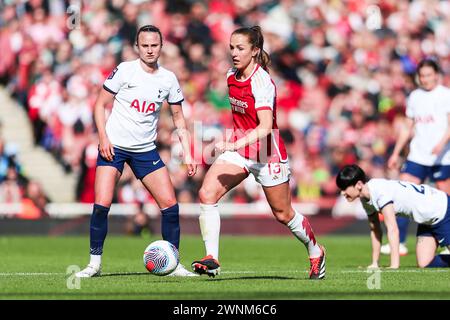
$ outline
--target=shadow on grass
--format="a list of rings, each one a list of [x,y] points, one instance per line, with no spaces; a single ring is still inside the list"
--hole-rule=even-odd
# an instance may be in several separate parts
[[[292,277],[276,276],[244,276],[240,277],[236,277],[218,278],[210,278],[210,281],[220,281],[239,280],[307,280],[305,279],[300,279]]]
[[[301,279],[293,277],[277,276],[244,276],[238,277],[221,277],[215,278],[211,277],[209,278],[206,276],[199,277],[169,277],[175,279],[183,278],[184,279],[203,279],[211,281],[222,281],[245,280],[310,280],[308,279]],[[119,272],[117,273],[106,273],[102,274],[99,278],[108,277],[113,277],[134,276],[148,276],[155,277],[155,276],[148,272]],[[156,277],[157,279],[161,279],[166,277]]]
[[[151,276],[153,275],[148,272],[123,272],[119,273],[109,273],[101,274],[101,277],[107,277],[124,276],[143,276],[148,275],[146,276]]]

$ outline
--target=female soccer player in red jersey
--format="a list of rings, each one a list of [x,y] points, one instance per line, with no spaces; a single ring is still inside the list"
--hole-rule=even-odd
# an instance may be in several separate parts
[[[292,207],[289,184],[290,172],[287,154],[284,144],[278,133],[276,118],[276,88],[268,72],[269,55],[263,50],[264,39],[259,26],[248,28],[239,28],[232,33],[230,41],[230,52],[234,67],[227,72],[227,80],[234,127],[234,133],[231,141],[223,141],[216,144],[215,148],[220,154],[208,171],[199,192],[201,210],[199,220],[207,255],[202,260],[192,262],[192,269],[199,274],[217,275],[220,271],[220,265],[218,261],[220,222],[220,217],[217,202],[230,190],[241,182],[251,173],[262,186],[268,202],[276,219],[287,226],[291,231],[307,248],[311,266],[309,275],[311,279],[322,279],[325,275],[325,248],[317,243],[308,220]]]

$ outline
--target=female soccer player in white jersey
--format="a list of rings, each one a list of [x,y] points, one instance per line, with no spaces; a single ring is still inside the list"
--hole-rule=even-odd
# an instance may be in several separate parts
[[[450,135],[450,89],[439,84],[440,67],[435,60],[425,59],[418,64],[417,73],[420,87],[412,92],[408,98],[404,128],[400,133],[392,154],[388,161],[388,167],[395,170],[398,166],[399,155],[411,137],[410,150],[406,161],[401,169],[400,179],[417,184],[424,183],[428,177],[431,182],[435,182],[437,188],[450,194],[450,147],[449,143]],[[408,224],[408,220],[400,217],[397,221],[400,229],[401,253],[407,254],[407,249],[405,245]],[[382,253],[389,254],[389,246],[385,244],[382,248]]]
[[[267,71],[269,56],[263,49],[264,40],[260,28],[256,27],[236,29],[232,34],[230,41],[230,51],[234,67],[227,73],[227,79],[234,126],[234,134],[231,142],[218,142],[215,147],[220,154],[208,171],[199,192],[200,206],[200,227],[206,250],[206,255],[202,260],[192,262],[192,269],[199,274],[217,275],[220,271],[220,265],[218,261],[219,249],[220,218],[217,202],[231,189],[240,183],[251,173],[262,186],[268,202],[276,219],[287,226],[297,238],[306,246],[310,259],[310,279],[322,279],[325,275],[325,249],[317,243],[308,220],[291,206],[289,183],[290,172],[286,150],[277,130],[276,117],[276,88]]]
[[[450,247],[450,197],[444,192],[426,185],[418,185],[410,182],[397,180],[375,179],[367,180],[365,172],[356,165],[348,165],[341,169],[336,178],[336,183],[345,198],[349,201],[359,198],[367,214],[371,231],[372,251],[372,263],[369,268],[378,268],[382,236],[382,231],[378,214],[382,213],[387,230],[387,235],[391,251],[391,259],[390,268],[396,269],[400,266],[399,243],[399,232],[396,220],[396,215],[406,216],[418,223],[416,252],[417,258],[417,265],[422,268],[427,267],[450,267],[450,255],[436,255],[437,246]]]
[[[106,80],[95,104],[94,116],[99,136],[99,154],[97,162],[95,189],[95,202],[90,223],[90,262],[85,269],[76,274],[79,277],[99,276],[101,271],[101,259],[107,231],[107,217],[112,200],[115,186],[124,168],[124,163],[128,163],[135,175],[152,195],[161,210],[162,218],[162,237],[178,248],[180,239],[179,210],[174,190],[168,171],[158,153],[155,144],[159,114],[165,99],[170,106],[174,123],[177,129],[184,153],[184,160],[188,167],[188,176],[196,174],[196,167],[191,159],[190,146],[182,109],[183,96],[176,75],[158,64],[162,46],[162,36],[158,28],[147,24],[138,30],[136,44],[139,54],[139,59],[119,64]],[[180,276],[196,275],[180,265],[171,275]],[[111,116],[105,122],[105,106],[114,101]]]

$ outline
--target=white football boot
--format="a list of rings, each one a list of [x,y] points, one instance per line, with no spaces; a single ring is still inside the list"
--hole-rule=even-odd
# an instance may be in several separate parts
[[[183,277],[192,277],[199,276],[199,275],[189,271],[181,264],[179,263],[175,270],[171,273],[166,276]]]
[[[84,278],[97,277],[101,275],[101,265],[97,265],[89,264],[86,268],[76,273],[75,276],[79,278]]]

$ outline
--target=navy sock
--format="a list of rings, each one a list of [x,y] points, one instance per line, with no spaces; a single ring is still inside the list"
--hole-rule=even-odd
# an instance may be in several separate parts
[[[450,255],[436,255],[429,265],[425,266],[428,268],[439,267],[441,268],[446,267],[450,267]]]
[[[90,255],[101,255],[103,252],[103,246],[106,236],[108,228],[108,217],[109,208],[94,203],[93,211],[90,222]]]
[[[179,248],[180,236],[179,212],[178,203],[173,206],[160,211],[162,212],[161,227],[162,238],[167,241],[174,245],[177,249]]]
[[[405,243],[407,235],[409,223],[409,218],[403,217],[397,217],[397,223],[399,230],[399,237],[400,243]]]

